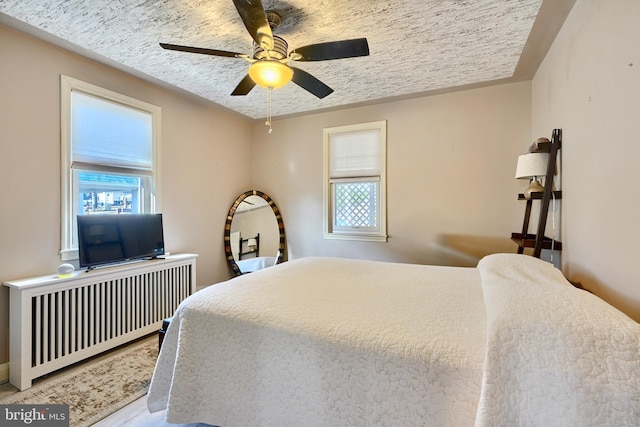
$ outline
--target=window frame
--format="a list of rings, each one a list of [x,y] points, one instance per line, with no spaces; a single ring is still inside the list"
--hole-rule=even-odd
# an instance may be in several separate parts
[[[79,92],[111,102],[142,111],[151,115],[152,119],[152,169],[149,180],[149,198],[144,207],[144,212],[153,213],[160,211],[160,150],[161,108],[152,104],[64,75],[61,75],[61,200],[61,244],[60,255],[62,261],[72,261],[78,259],[78,250],[73,244],[74,223],[77,213],[74,204],[74,186],[78,186],[73,179],[74,170],[72,166],[71,122],[72,92]],[[95,165],[89,171],[97,171],[114,172],[120,174],[127,174],[123,169]],[[129,175],[144,176],[140,172]],[[80,170],[88,170],[81,166]]]
[[[327,128],[323,128],[323,238],[328,239],[363,241],[386,242],[388,238],[387,231],[386,164],[386,120]],[[378,176],[363,176],[344,178],[331,178],[330,149],[332,136],[349,133],[369,133],[373,130],[377,132],[379,139],[380,171]],[[371,183],[376,182],[378,186],[377,205],[378,227],[373,231],[369,226],[359,230],[351,229],[345,230],[335,229],[333,224],[335,208],[334,191],[334,182],[354,182]]]

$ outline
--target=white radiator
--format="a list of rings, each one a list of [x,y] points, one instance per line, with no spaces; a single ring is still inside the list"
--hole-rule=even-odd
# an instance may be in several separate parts
[[[172,316],[180,302],[195,291],[195,262],[197,255],[185,254],[172,256],[159,260],[152,260],[83,272],[76,272],[72,277],[63,279],[51,276],[5,282],[10,289],[10,382],[21,390],[29,388],[33,379],[158,330],[165,318]]]

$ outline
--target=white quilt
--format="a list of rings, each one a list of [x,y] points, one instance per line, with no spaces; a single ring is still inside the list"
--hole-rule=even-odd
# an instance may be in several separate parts
[[[165,337],[148,396],[148,406],[152,412],[166,408],[166,420],[172,423],[203,422],[224,427],[241,426],[370,426],[473,425],[479,397],[485,341],[484,333],[485,313],[477,270],[324,258],[306,258],[281,264],[209,287],[191,296],[177,311]]]
[[[572,287],[552,265],[528,256],[501,254],[484,258],[476,269],[386,263],[329,258],[307,258],[289,262],[206,288],[187,299],[178,309],[165,338],[148,395],[148,406],[152,412],[165,409],[168,423],[202,422],[223,427],[242,426],[528,426],[638,425],[640,417],[640,325],[592,295]]]
[[[478,265],[487,308],[487,346],[482,392],[476,426],[640,426],[640,325],[590,293],[576,288],[566,281],[560,271],[550,264],[528,256],[501,254],[484,258]]]
[[[244,260],[239,260],[235,263],[239,266],[238,267],[242,273],[247,273],[254,272],[258,270],[273,266],[276,260],[276,257],[255,257]]]

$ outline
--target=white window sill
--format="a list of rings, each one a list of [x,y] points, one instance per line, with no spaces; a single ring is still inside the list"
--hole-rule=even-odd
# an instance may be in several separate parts
[[[335,233],[324,233],[324,238],[326,239],[341,240],[362,241],[383,242],[387,242],[387,235],[375,235],[357,234]]]
[[[74,261],[78,260],[79,256],[78,253],[78,249],[64,249],[60,251],[60,253],[61,261],[65,262],[70,261]]]

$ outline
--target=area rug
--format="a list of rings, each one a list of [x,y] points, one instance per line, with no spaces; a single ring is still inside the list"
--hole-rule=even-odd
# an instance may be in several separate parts
[[[151,337],[130,345],[124,350],[100,360],[84,362],[80,367],[70,372],[57,374],[55,378],[36,382],[31,388],[0,399],[0,404],[69,404],[70,427],[87,427],[106,417],[146,394],[154,369],[158,353],[157,339]]]

